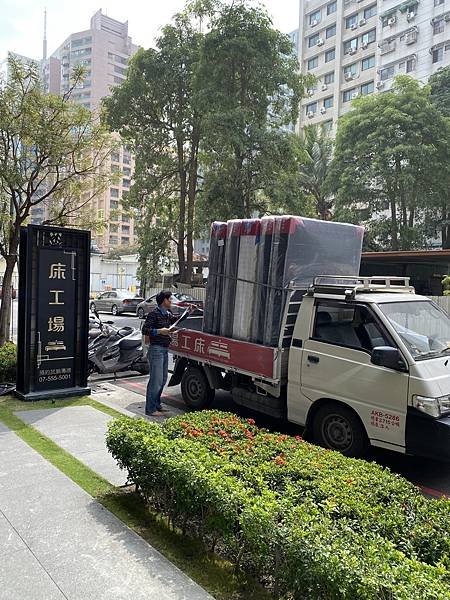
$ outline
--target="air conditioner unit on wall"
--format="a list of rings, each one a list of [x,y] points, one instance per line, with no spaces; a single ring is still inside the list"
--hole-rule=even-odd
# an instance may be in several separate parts
[[[357,93],[359,92],[354,92],[351,94],[351,98],[352,100],[357,98],[359,94]]]
[[[327,84],[324,83],[321,88],[322,91],[326,91],[328,88]]]
[[[359,25],[362,26],[364,26],[366,23],[367,22],[365,18],[363,18],[359,21]]]
[[[380,80],[376,82],[376,88],[379,89],[384,87],[384,82]]]
[[[416,16],[414,11],[412,11],[407,13],[406,18],[408,22],[414,19],[415,17]]]
[[[321,38],[319,38],[316,44],[318,46],[322,46],[324,44],[324,40]]]
[[[405,42],[408,46],[409,45],[416,42],[417,40],[417,33],[416,31],[412,31],[405,35]]]
[[[325,107],[321,107],[320,112],[322,113],[320,114],[324,114],[326,113],[326,109]]]
[[[346,81],[350,81],[353,80],[354,76],[352,72],[347,72],[346,74],[345,72],[344,78]]]
[[[308,111],[307,116],[309,118],[313,118],[315,113],[312,111]]]
[[[450,21],[450,13],[447,13],[448,14],[445,14],[444,19],[447,23],[448,22]]]
[[[362,49],[367,49],[368,47],[368,42],[362,42],[361,45]]]
[[[393,26],[396,22],[396,16],[393,16],[388,19],[387,23],[389,26]]]
[[[315,19],[310,23],[311,27],[313,27],[317,25],[318,25],[319,21]]]
[[[357,52],[357,48],[355,47],[351,47],[348,52],[349,55],[353,55]]]

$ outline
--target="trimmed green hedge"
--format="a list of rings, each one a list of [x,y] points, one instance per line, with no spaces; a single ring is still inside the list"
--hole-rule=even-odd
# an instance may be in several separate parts
[[[243,420],[231,414],[214,411],[204,411],[170,419],[162,425],[124,417],[111,423],[107,437],[108,448],[152,507],[169,516],[174,523],[192,535],[198,535],[211,542],[217,551],[256,575],[274,590],[275,596],[298,599],[363,599],[441,600],[450,598],[450,503],[445,500],[426,500],[415,487],[401,477],[378,465],[348,458],[304,442],[301,438],[269,433],[256,427],[252,420]]]
[[[0,383],[9,382],[15,382],[16,378],[16,346],[12,342],[8,342],[0,347]]]

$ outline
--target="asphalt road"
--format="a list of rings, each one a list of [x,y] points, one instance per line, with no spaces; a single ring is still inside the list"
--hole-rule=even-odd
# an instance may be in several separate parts
[[[365,460],[374,461],[389,468],[393,471],[400,474],[421,488],[425,494],[431,497],[450,496],[450,464],[415,457],[407,456],[381,449],[373,449]],[[302,430],[298,426],[263,415],[234,404],[230,394],[224,391],[216,391],[216,396],[211,408],[233,412],[246,418],[250,417],[254,418],[258,425],[280,432],[292,435],[301,434]],[[114,382],[121,387],[145,396],[147,377],[125,377]],[[181,394],[180,386],[166,388],[162,398],[164,403],[185,411],[185,407]],[[144,412],[144,401],[141,408]]]

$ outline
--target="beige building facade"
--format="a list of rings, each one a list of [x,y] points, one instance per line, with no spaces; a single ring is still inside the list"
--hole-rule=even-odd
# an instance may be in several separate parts
[[[386,91],[391,87],[395,76],[405,73],[425,83],[431,74],[439,68],[450,64],[450,0],[300,0],[298,43],[298,54],[302,73],[312,73],[318,81],[302,102],[298,126],[299,130],[309,124],[319,124],[328,130],[335,130],[337,119],[350,109],[352,101],[359,96]]]

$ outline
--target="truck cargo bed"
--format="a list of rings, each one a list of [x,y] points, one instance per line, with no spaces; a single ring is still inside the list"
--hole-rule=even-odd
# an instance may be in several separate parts
[[[207,365],[216,366],[225,371],[236,372],[247,375],[253,378],[266,380],[272,383],[279,383],[281,377],[282,349],[237,340],[230,338],[187,329],[181,329],[172,335],[170,350],[175,356],[181,356]]]

